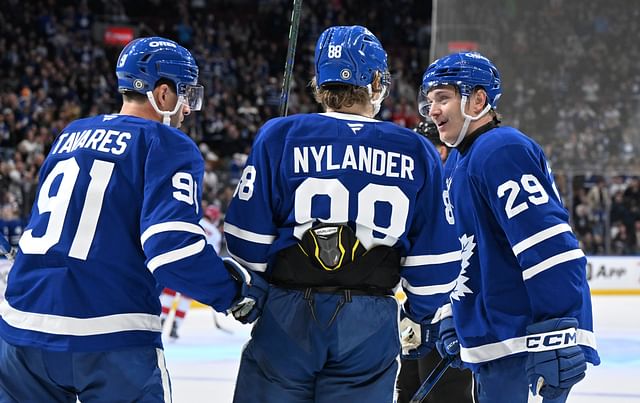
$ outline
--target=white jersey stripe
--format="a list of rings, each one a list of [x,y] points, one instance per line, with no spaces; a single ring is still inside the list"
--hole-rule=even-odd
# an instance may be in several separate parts
[[[235,255],[229,251],[229,255],[243,266],[257,272],[265,272],[267,268],[267,263],[259,263],[249,262]],[[226,228],[226,223],[225,226]]]
[[[150,271],[153,272],[160,266],[174,262],[196,254],[202,251],[206,245],[204,238],[192,244],[169,252],[167,252],[159,255],[153,258],[148,262],[147,266]]]
[[[141,236],[140,240],[144,250],[144,244],[150,237],[159,233],[171,231],[182,231],[189,232],[205,236],[205,233],[202,227],[198,225],[186,222],[176,221],[172,221],[153,225],[147,228]]]
[[[572,260],[584,257],[584,252],[580,249],[575,249],[569,251],[558,254],[547,259],[523,271],[522,276],[525,281],[544,271],[554,267],[559,264]]]
[[[158,363],[158,367],[160,371],[163,390],[163,397],[164,403],[172,403],[171,394],[171,389],[168,371],[167,372],[165,359],[164,354],[162,349],[156,348],[157,359]]]
[[[503,341],[470,348],[461,347],[460,352],[462,361],[475,364],[481,363],[498,359],[509,355],[529,351],[526,347],[526,336],[522,336]],[[577,329],[577,344],[587,346],[596,349],[595,333],[582,329]]]
[[[418,266],[425,265],[434,265],[448,263],[462,260],[461,259],[461,251],[455,251],[446,253],[434,255],[424,255],[408,256],[403,260],[402,265],[404,267]]]
[[[417,295],[432,295],[444,293],[450,293],[455,287],[457,280],[455,280],[447,284],[443,284],[428,286],[412,286],[407,280],[403,278],[402,281],[402,285],[405,290]]]
[[[431,323],[436,323],[448,317],[452,317],[453,316],[452,307],[451,303],[448,303],[438,308]]]
[[[91,318],[79,318],[48,314],[25,312],[14,308],[5,300],[0,305],[0,315],[5,322],[15,328],[53,334],[71,336],[90,336],[107,334],[126,331],[144,331],[161,332],[160,318],[156,315],[139,313],[118,314]]]
[[[224,232],[232,235],[241,239],[252,242],[270,245],[275,240],[276,236],[272,235],[268,235],[256,233],[242,229],[229,223],[225,223],[224,228]]]
[[[541,231],[525,239],[518,243],[512,248],[514,255],[518,255],[527,249],[533,246],[554,236],[564,232],[571,232],[572,230],[568,224],[564,223],[563,224],[559,224]]]

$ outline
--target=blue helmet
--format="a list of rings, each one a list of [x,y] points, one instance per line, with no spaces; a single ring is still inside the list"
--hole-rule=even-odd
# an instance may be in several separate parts
[[[382,84],[388,88],[390,81],[387,63],[387,55],[379,40],[365,27],[355,25],[353,26],[334,26],[325,30],[318,39],[315,50],[315,68],[316,82],[318,86],[329,83],[346,84],[363,87],[373,83],[376,71],[381,72]]]
[[[462,52],[448,55],[437,60],[430,65],[424,73],[420,93],[420,98],[424,100],[428,91],[437,86],[451,85],[457,87],[462,96],[469,96],[475,88],[480,87],[487,93],[488,101],[491,108],[496,108],[499,99],[501,95],[501,82],[498,70],[490,60],[478,53],[474,52]],[[425,111],[421,110],[427,105],[419,101],[420,109],[420,113],[426,116]]]
[[[197,110],[201,108],[204,91],[203,87],[198,84],[198,68],[195,60],[189,51],[172,40],[160,37],[147,37],[136,39],[127,44],[119,56],[116,68],[116,73],[118,80],[118,90],[122,93],[129,91],[145,94],[154,89],[156,84],[161,78],[165,78],[175,83],[178,96],[182,97],[187,105],[193,110]]]

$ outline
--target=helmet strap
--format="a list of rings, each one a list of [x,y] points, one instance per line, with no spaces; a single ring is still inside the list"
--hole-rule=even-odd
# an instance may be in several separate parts
[[[386,89],[384,85],[380,84],[381,86],[380,94],[377,99],[373,99],[374,95],[372,87],[372,84],[369,84],[365,87],[367,88],[370,99],[371,104],[373,107],[373,116],[371,117],[375,117],[379,112],[381,108],[381,105],[384,100],[384,95],[386,91]]]
[[[466,96],[462,96],[460,106],[461,112],[465,119],[462,127],[455,142],[451,143],[443,141],[447,146],[452,147],[457,147],[462,141],[466,135],[470,124],[472,121],[476,121],[485,115],[491,109],[491,105],[487,104],[483,110],[475,117],[469,115],[465,113],[465,107],[467,102],[468,96],[464,95]]]
[[[178,96],[178,100],[175,107],[172,111],[161,111],[158,107],[152,91],[147,91],[146,94],[149,101],[156,112],[162,116],[162,123],[166,125],[171,126],[171,117],[177,113],[181,106],[181,105],[186,104],[184,96]]]

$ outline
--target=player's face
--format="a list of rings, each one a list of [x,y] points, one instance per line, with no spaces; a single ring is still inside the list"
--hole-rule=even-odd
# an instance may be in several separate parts
[[[178,110],[175,114],[171,116],[171,120],[170,122],[171,126],[176,128],[180,128],[184,119],[184,116],[188,115],[191,111],[189,107],[182,99],[178,97],[179,96],[171,91],[170,100],[169,99],[170,110],[173,110],[178,102],[180,102],[180,106]]]
[[[171,120],[171,124],[173,127],[180,128],[184,119],[184,116],[188,115],[190,113],[190,109],[187,104],[181,103],[181,106],[176,114],[172,116]]]
[[[461,97],[454,87],[450,86],[437,87],[429,92],[427,96],[429,103],[429,116],[437,126],[440,138],[443,142],[455,143],[464,123],[464,118],[460,109]]]

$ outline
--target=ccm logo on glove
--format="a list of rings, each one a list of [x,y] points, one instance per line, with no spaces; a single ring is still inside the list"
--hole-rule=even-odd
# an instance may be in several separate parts
[[[573,346],[577,345],[577,335],[575,327],[567,329],[545,333],[530,335],[526,337],[526,345],[527,351],[542,351],[551,350],[563,347]]]

